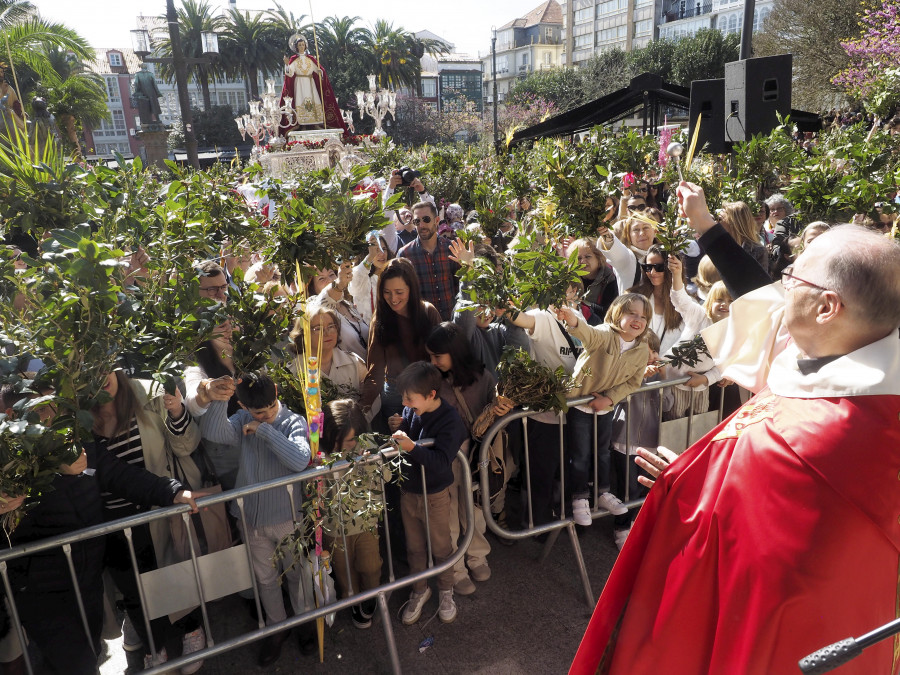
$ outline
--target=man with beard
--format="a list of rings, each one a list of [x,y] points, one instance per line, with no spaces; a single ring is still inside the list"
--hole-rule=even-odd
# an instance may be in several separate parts
[[[451,320],[458,287],[456,272],[459,265],[450,258],[450,240],[437,236],[438,224],[437,210],[433,202],[421,201],[412,206],[413,222],[417,232],[417,238],[401,248],[396,255],[409,259],[416,271],[420,286],[422,299],[434,305],[445,322]]]

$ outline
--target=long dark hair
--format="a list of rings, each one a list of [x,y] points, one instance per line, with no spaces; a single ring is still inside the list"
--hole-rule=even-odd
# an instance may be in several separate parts
[[[470,341],[459,327],[454,322],[443,322],[432,329],[426,341],[426,347],[432,354],[448,354],[451,358],[452,365],[448,374],[452,377],[452,384],[463,389],[473,384],[484,371],[485,365],[476,358],[472,351]]]
[[[394,258],[388,264],[379,278],[377,289],[377,302],[372,322],[377,337],[384,347],[401,341],[397,314],[389,305],[384,297],[384,287],[387,281],[397,278],[402,279],[409,289],[409,298],[407,310],[415,335],[420,336],[426,335],[432,327],[426,312],[426,307],[421,298],[419,283],[413,264],[407,258]]]
[[[664,272],[664,278],[661,290],[662,299],[664,307],[663,315],[666,330],[675,329],[682,324],[683,318],[675,308],[670,298],[673,280],[671,272],[666,265]],[[646,272],[642,269],[640,283],[627,291],[638,293],[650,299],[651,313],[653,309],[653,286]],[[653,254],[660,256],[665,265],[668,258],[667,252],[658,244],[653,244],[648,250],[646,260]]]
[[[212,340],[207,340],[198,347],[195,353],[195,359],[198,365],[203,371],[208,378],[216,379],[220,377],[226,376],[230,377],[234,375],[224,364]],[[235,393],[228,402],[227,413],[230,417],[241,409]]]

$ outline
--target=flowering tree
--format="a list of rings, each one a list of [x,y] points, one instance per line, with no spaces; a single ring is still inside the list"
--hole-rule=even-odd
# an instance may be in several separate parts
[[[893,90],[896,82],[890,71],[900,58],[900,0],[884,0],[879,7],[865,10],[860,21],[861,35],[857,38],[840,43],[851,59],[851,65],[837,74],[832,82],[846,89],[852,97],[874,104],[871,112],[881,117],[886,116],[897,103],[897,96],[884,96],[888,88]]]
[[[526,93],[516,98],[515,102],[507,105],[498,110],[498,125],[504,135],[511,129],[522,127],[529,127],[557,114],[559,110],[555,103],[532,93]],[[485,121],[490,124],[490,119]]]

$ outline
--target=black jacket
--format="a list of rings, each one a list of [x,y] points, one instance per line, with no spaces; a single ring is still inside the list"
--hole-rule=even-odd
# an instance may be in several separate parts
[[[452,464],[461,446],[468,436],[468,431],[456,408],[442,400],[438,410],[418,416],[407,406],[403,411],[403,419],[400,429],[407,433],[412,440],[433,439],[434,443],[430,448],[417,444],[412,450],[404,455],[411,462],[402,466],[403,479],[401,489],[407,492],[419,494],[433,494],[450,486],[454,480]],[[423,491],[420,465],[425,467],[426,485]]]
[[[13,533],[11,539],[13,546],[57,536],[105,522],[100,492],[109,492],[145,506],[170,506],[182,485],[173,479],[157,476],[143,469],[127,464],[101,446],[91,443],[86,446],[88,471],[78,476],[58,475],[53,482],[53,490],[44,493],[27,513]],[[34,591],[48,592],[70,590],[72,586],[67,561],[60,547],[13,560],[9,563],[12,585],[17,592]],[[72,545],[72,558],[80,586],[88,587],[100,583],[105,549],[105,537],[96,537]]]

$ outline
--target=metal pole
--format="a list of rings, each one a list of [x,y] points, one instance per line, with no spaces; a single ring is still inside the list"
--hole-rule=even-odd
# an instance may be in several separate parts
[[[497,80],[496,51],[496,30],[494,28],[491,43],[492,63],[493,85],[493,133],[495,152],[499,138],[498,133],[498,103]]]
[[[177,16],[173,0],[167,0],[167,20],[172,51],[172,60],[174,68],[182,121],[184,129],[185,147],[188,161],[196,171],[200,169],[196,140],[193,129],[192,114],[187,84],[187,73],[180,38],[180,33]]]
[[[752,44],[753,22],[755,11],[755,0],[744,0],[743,21],[741,36],[740,52],[739,59],[744,60],[751,58],[752,54]]]

